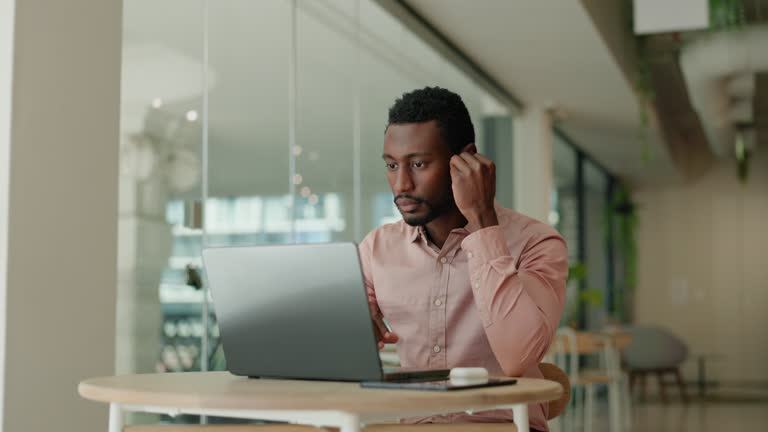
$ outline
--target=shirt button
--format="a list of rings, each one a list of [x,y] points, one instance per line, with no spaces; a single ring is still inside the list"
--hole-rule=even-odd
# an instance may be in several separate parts
[[[446,257],[442,257],[440,260],[441,263],[445,264],[447,262],[447,258]]]
[[[476,282],[473,284],[474,288],[479,288],[479,284],[480,283]]]
[[[442,304],[442,303],[441,299],[436,299],[434,302],[435,305],[437,306],[441,306]]]
[[[473,253],[469,252],[468,254],[468,258],[470,258],[470,259],[474,257]]]
[[[433,350],[435,353],[439,353],[441,350],[441,349],[439,345],[435,345],[433,348]]]

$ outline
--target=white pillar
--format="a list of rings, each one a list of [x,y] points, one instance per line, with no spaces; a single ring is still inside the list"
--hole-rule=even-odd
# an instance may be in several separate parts
[[[515,120],[513,129],[515,150],[514,160],[515,194],[515,207],[517,211],[546,223],[551,209],[551,197],[553,184],[552,139],[553,134],[551,116],[548,111],[542,108],[532,106],[526,108]]]
[[[14,21],[15,0],[0,0],[0,95],[9,95],[5,97],[0,97],[0,430],[2,430],[4,406],[5,367],[6,317],[7,308],[6,304],[7,286],[8,228],[9,184],[11,132],[11,83],[12,73]]]
[[[107,424],[107,406],[83,400],[77,395],[77,383],[87,377],[113,374],[114,358],[118,167],[118,137],[122,11],[122,1],[78,0],[55,2],[0,0],[0,335],[0,363],[1,431],[79,431],[104,429]]]

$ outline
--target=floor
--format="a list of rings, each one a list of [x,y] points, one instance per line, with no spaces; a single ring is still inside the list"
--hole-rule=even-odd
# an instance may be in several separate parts
[[[686,404],[676,400],[665,403],[659,401],[635,402],[633,406],[632,432],[665,432],[680,431],[703,432],[726,431],[768,431],[768,398],[756,397],[752,398],[722,398],[696,399]],[[604,401],[599,401],[596,405],[596,415],[594,432],[612,432],[609,425],[607,405]],[[575,431],[581,431],[580,427]]]

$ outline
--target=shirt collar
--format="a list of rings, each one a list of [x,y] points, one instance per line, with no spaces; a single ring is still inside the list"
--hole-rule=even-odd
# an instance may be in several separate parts
[[[411,243],[415,242],[421,237],[426,239],[426,235],[424,231],[424,226],[412,226],[404,222],[407,230],[408,230],[408,237]],[[497,202],[499,201],[494,200],[494,207],[496,211],[500,224],[501,222],[501,210],[504,208]],[[464,234],[469,234],[469,232],[466,225],[465,227],[456,229],[458,230],[462,230]]]
[[[408,233],[409,239],[411,243],[412,243],[418,240],[421,235],[423,235],[423,226],[413,226],[406,224],[407,229],[409,230]]]
[[[420,238],[424,238],[426,241],[426,235],[424,226],[418,226],[414,227],[406,224],[408,228],[408,238],[411,243],[416,242]],[[455,231],[461,234],[468,235],[469,232],[466,227],[458,228],[451,231]]]

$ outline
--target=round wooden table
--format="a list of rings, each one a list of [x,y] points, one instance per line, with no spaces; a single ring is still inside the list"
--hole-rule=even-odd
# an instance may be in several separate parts
[[[561,396],[563,389],[557,382],[540,379],[519,378],[516,385],[444,392],[361,388],[358,383],[288,380],[252,379],[236,376],[226,372],[195,372],[191,373],[140,374],[87,379],[79,384],[79,393],[84,398],[110,404],[109,432],[122,431],[124,411],[140,411],[173,415],[186,414],[284,421],[302,424],[340,427],[342,432],[358,432],[361,424],[395,421],[404,417],[495,409],[511,409],[519,431],[529,432],[527,404],[555,400]]]
[[[629,333],[621,331],[608,332],[604,331],[595,332],[579,331],[576,334],[576,351],[580,354],[588,355],[597,353],[605,350],[607,343],[611,344],[609,348],[620,351],[627,347],[632,342],[632,337]]]

